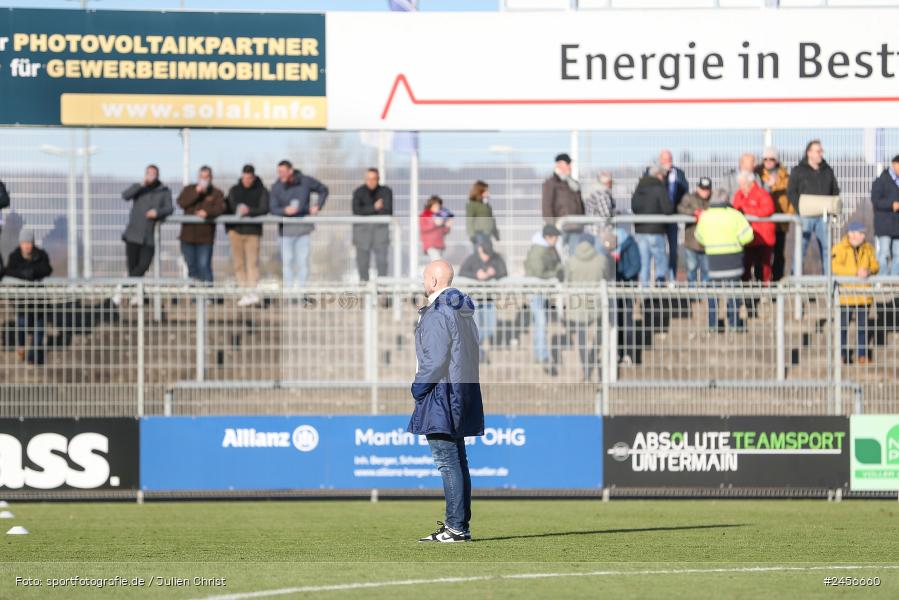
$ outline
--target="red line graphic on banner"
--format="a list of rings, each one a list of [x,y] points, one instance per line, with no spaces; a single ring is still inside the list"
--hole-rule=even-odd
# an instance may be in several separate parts
[[[699,104],[738,104],[789,103],[866,103],[899,102],[899,96],[851,97],[780,97],[758,98],[680,98],[658,99],[646,98],[624,99],[598,99],[592,98],[570,99],[421,99],[416,97],[405,75],[399,73],[394,81],[381,115],[382,120],[386,119],[396,94],[398,87],[402,84],[411,102],[416,105],[485,105],[503,105],[507,106],[522,105],[606,105]]]

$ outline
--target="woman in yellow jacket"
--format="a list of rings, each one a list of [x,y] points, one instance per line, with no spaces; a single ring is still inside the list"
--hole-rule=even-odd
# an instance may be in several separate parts
[[[865,241],[866,234],[864,224],[858,221],[853,221],[848,226],[847,234],[832,251],[832,272],[836,276],[867,278],[878,273],[879,266],[873,246]],[[868,308],[873,302],[873,297],[867,294],[847,295],[840,294],[841,323],[841,353],[843,363],[850,363],[851,355],[847,347],[848,328],[852,320],[856,320],[857,338],[857,364],[868,364],[867,347]],[[844,290],[854,289],[869,290],[868,286],[856,285],[845,285]]]

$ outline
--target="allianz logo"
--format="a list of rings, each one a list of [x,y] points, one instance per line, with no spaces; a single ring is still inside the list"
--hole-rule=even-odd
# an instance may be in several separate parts
[[[319,442],[319,434],[313,426],[303,424],[295,428],[292,433],[288,431],[258,431],[254,428],[225,428],[222,443],[222,448],[288,448],[292,447],[301,452],[309,452],[315,449]]]

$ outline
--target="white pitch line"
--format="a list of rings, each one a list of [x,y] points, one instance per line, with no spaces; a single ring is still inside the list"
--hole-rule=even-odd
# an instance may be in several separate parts
[[[365,589],[398,586],[408,586],[441,583],[464,583],[495,580],[511,580],[580,577],[622,576],[633,575],[668,575],[691,574],[743,573],[836,570],[879,569],[899,569],[899,565],[823,565],[792,567],[788,566],[713,568],[663,569],[651,570],[613,570],[582,572],[531,573],[497,575],[493,576],[448,577],[432,579],[415,579],[296,587],[222,595],[208,596],[204,600],[237,600],[294,594]]]

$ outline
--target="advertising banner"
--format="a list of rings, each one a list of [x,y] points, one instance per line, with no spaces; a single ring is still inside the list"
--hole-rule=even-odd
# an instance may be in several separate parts
[[[367,488],[438,489],[443,487],[425,438],[407,433],[408,416],[295,416],[287,417],[225,416],[221,417],[148,417],[141,420],[141,487],[147,491],[204,490],[349,489]],[[473,487],[511,489],[602,488],[602,437],[601,418],[592,416],[535,416],[523,417],[487,416],[485,436],[466,440]]]
[[[879,414],[877,415],[851,415],[850,422],[851,444],[852,448],[850,489],[854,491],[899,491],[899,415]]]
[[[323,128],[326,123],[325,83],[325,18],[323,14],[280,14],[6,9],[0,12],[0,120],[1,124],[267,128]]]
[[[604,478],[606,487],[676,487],[805,487],[839,488],[847,486],[849,459],[849,419],[842,417],[785,417],[617,417],[604,419]]]
[[[139,425],[136,419],[124,418],[69,419],[57,418],[35,418],[31,419],[0,419],[0,490],[58,490],[137,489],[139,481]]]
[[[772,10],[750,9],[722,10],[609,10],[517,13],[327,14],[329,128],[420,130],[713,129],[840,127],[899,127],[899,93],[894,82],[899,69],[899,48],[894,29],[899,13],[896,8]]]

